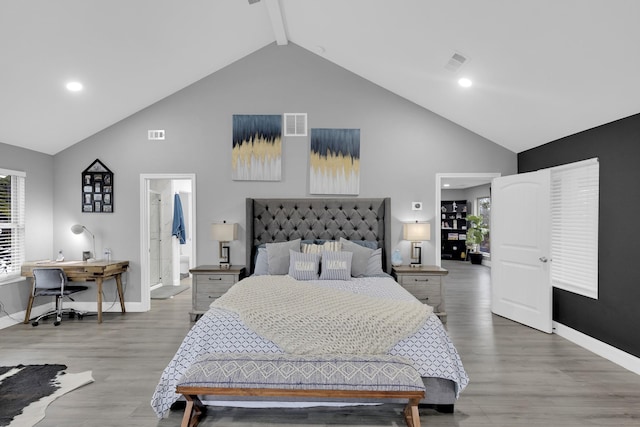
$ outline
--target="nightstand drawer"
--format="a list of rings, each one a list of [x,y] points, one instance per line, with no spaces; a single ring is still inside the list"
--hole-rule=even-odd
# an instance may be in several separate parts
[[[195,276],[198,287],[203,286],[203,287],[216,286],[224,286],[229,284],[233,284],[237,281],[237,277],[235,275],[227,274],[199,274]],[[225,288],[228,289],[228,286]]]
[[[210,304],[218,298],[223,295],[224,292],[220,293],[216,292],[209,292],[211,293],[201,292],[203,293],[198,293],[195,301],[194,308],[196,310],[202,311],[206,311],[210,308]]]
[[[439,305],[442,299],[441,294],[440,285],[438,284],[433,285],[419,284],[410,284],[408,285],[402,285],[403,287],[418,299],[426,302],[430,305]]]
[[[416,285],[420,286],[429,285],[435,285],[439,286],[441,283],[441,277],[436,275],[430,276],[417,274],[417,275],[403,274],[399,275],[399,279],[400,284],[406,287],[405,285]]]

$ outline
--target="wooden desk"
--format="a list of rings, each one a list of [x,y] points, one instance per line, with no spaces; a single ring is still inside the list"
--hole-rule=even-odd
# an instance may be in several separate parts
[[[100,260],[92,262],[76,261],[64,261],[60,262],[50,261],[41,261],[25,262],[21,268],[21,275],[25,277],[33,279],[33,268],[61,268],[65,273],[70,281],[95,281],[97,288],[97,311],[98,323],[102,323],[102,285],[104,280],[115,278],[122,313],[126,313],[121,277],[122,273],[126,271],[129,265],[129,261],[105,261]],[[26,313],[24,323],[28,323],[30,316],[29,308]],[[30,297],[33,298],[33,291]]]

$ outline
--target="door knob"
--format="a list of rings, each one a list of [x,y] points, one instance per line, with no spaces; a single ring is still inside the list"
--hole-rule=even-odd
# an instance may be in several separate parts
[[[540,257],[539,260],[544,263],[548,262],[548,259],[547,258],[543,256],[544,257]]]

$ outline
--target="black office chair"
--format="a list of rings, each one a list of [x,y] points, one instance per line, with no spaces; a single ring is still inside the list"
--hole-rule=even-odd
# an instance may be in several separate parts
[[[66,275],[62,269],[56,268],[37,268],[33,270],[33,286],[32,293],[30,297],[28,309],[30,313],[33,304],[34,298],[38,296],[56,296],[56,308],[38,317],[32,321],[32,326],[38,326],[40,320],[47,317],[55,315],[56,317],[55,326],[60,325],[63,313],[68,313],[70,318],[76,315],[81,319],[85,313],[72,309],[64,309],[62,304],[64,296],[73,301],[70,295],[89,289],[87,286],[77,285],[68,285],[68,281]]]

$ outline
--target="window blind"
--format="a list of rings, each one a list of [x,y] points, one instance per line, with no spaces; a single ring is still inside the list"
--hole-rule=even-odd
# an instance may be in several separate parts
[[[599,179],[599,164],[596,158],[551,169],[551,278],[553,286],[559,288],[595,299],[598,299],[598,247]]]
[[[25,247],[25,185],[26,175],[22,172],[0,169],[0,282],[20,276],[21,265],[24,261]]]

